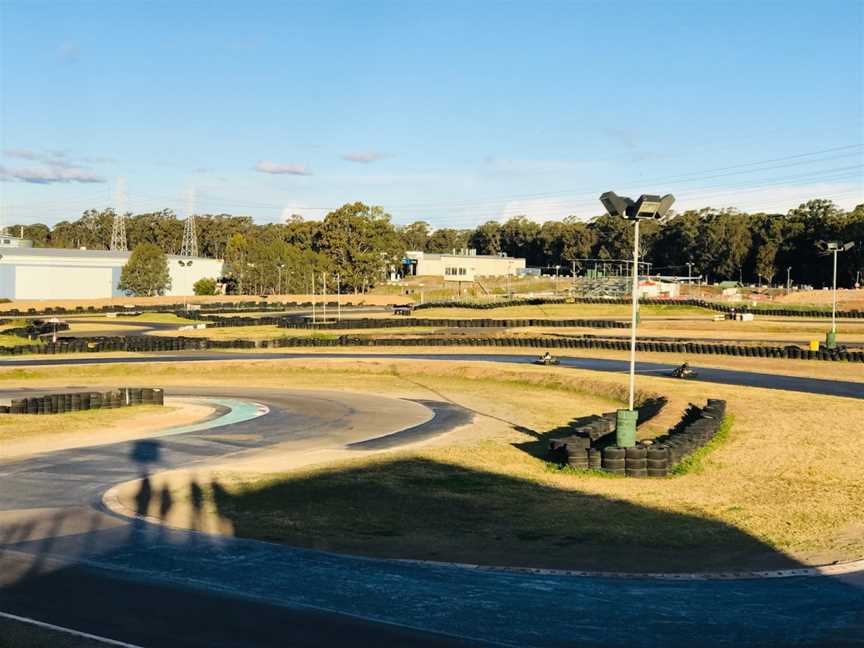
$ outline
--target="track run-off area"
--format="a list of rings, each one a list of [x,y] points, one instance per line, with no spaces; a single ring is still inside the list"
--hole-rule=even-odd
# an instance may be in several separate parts
[[[194,468],[275,447],[300,454],[330,449],[394,448],[440,435],[471,421],[473,413],[444,400],[412,400],[343,391],[237,387],[171,387],[170,395],[210,403],[215,413],[200,423],[163,430],[144,439],[59,450],[0,463],[0,611],[139,646],[507,645],[512,646],[864,646],[864,568],[853,565],[762,573],[663,576],[561,573],[553,570],[515,570],[349,556],[160,525],[146,515],[153,500],[170,509],[170,495],[147,486],[154,475],[169,470]],[[192,384],[195,362],[327,358],[396,359],[529,364],[535,356],[482,354],[292,353],[238,353],[184,352],[122,357],[53,358],[1,361],[3,367],[149,363],[189,363]],[[698,368],[700,382],[864,399],[864,383],[712,368]],[[601,372],[626,372],[625,361],[582,357],[561,357],[561,366]],[[111,503],[115,487],[132,479],[139,485],[139,510],[125,511]],[[643,361],[636,366],[641,375],[662,375],[674,366]]]

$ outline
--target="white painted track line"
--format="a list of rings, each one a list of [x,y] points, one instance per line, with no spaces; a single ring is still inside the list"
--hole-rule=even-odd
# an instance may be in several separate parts
[[[35,626],[78,637],[102,643],[106,645],[115,646],[123,648],[143,648],[137,645],[123,642],[56,625],[0,611],[0,618],[4,618]]]

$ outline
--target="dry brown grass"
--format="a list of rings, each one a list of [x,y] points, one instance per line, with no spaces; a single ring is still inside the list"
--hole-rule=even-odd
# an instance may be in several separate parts
[[[133,419],[145,417],[149,415],[171,411],[172,408],[153,405],[142,405],[131,408],[123,408],[115,410],[91,410],[44,416],[13,414],[0,414],[0,444],[36,437],[44,437],[48,435],[61,435],[86,431],[98,427],[112,426]]]

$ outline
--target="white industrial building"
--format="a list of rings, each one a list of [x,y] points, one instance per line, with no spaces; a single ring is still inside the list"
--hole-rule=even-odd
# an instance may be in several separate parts
[[[514,276],[524,271],[526,264],[525,258],[516,258],[503,255],[478,255],[472,248],[449,254],[443,253],[430,253],[419,251],[408,251],[403,264],[405,276],[417,275],[442,277],[447,281],[474,281],[476,277]]]
[[[121,272],[131,253],[127,252],[78,249],[34,248],[29,241],[0,234],[0,298],[16,300],[63,299],[93,299],[126,296],[118,288]],[[194,294],[193,284],[201,278],[221,278],[224,261],[217,259],[168,255],[167,259],[172,286],[165,294],[171,296],[185,296]]]

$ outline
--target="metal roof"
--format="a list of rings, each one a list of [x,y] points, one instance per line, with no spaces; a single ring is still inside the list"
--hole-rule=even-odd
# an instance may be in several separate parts
[[[38,257],[71,258],[116,259],[125,259],[129,257],[131,252],[100,250],[60,248],[44,248],[6,247],[0,246],[0,255],[14,257]],[[177,255],[166,255],[168,259],[186,259],[219,260],[206,257],[184,257]]]

